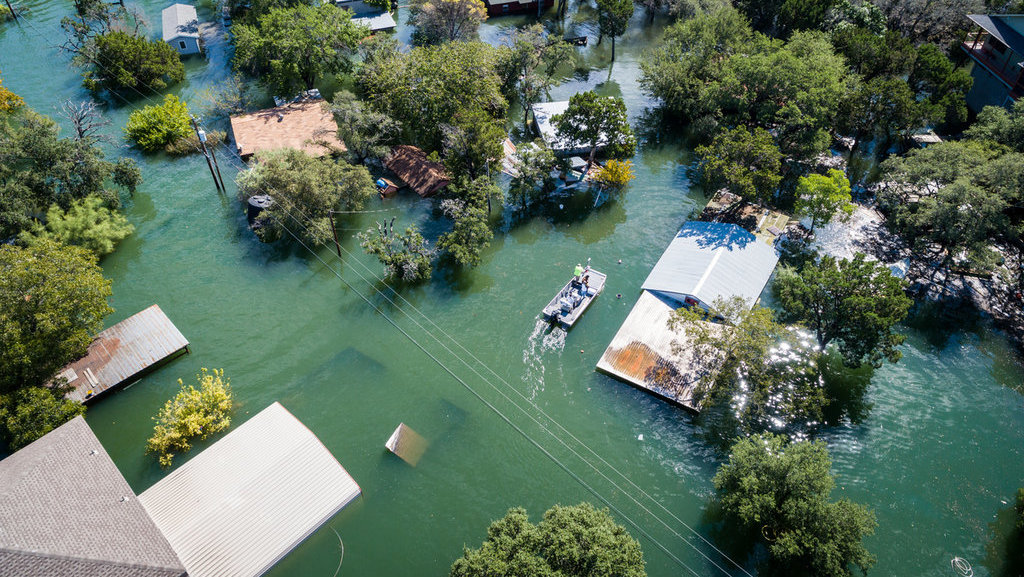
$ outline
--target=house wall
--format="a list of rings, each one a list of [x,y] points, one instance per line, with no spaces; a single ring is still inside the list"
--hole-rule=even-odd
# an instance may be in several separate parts
[[[972,111],[979,112],[986,106],[1008,106],[1008,100],[1011,105],[1013,100],[1009,98],[1009,90],[1003,82],[984,66],[972,61],[971,66],[971,73],[974,83],[967,97],[967,103]]]
[[[167,42],[180,54],[185,55],[200,53],[200,47],[198,38],[190,37],[177,37]]]

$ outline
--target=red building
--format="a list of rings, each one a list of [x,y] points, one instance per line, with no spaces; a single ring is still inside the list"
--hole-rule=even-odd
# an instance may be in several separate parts
[[[554,0],[484,0],[487,7],[488,16],[498,16],[507,14],[536,13],[548,9],[554,5]]]

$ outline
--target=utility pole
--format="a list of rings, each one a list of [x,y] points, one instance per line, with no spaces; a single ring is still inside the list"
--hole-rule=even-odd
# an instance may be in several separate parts
[[[7,6],[11,14],[15,21],[17,21],[18,17],[18,16],[12,5],[11,6],[10,0],[5,0]]]
[[[334,242],[336,247],[336,251],[340,260],[341,257],[341,251],[339,239],[337,233],[336,222],[334,216],[336,212],[332,210],[328,212],[331,220],[331,228]]]
[[[219,192],[224,192],[214,170],[208,150],[206,146],[206,137],[205,132],[200,129],[194,116],[190,119],[200,143],[201,149],[207,162],[210,171],[216,187]]]
[[[220,183],[221,189],[226,192],[226,188],[223,181],[219,167],[219,164],[215,156],[214,147],[210,147],[209,150],[211,156],[213,160],[214,165],[216,169],[217,178],[219,179]]]

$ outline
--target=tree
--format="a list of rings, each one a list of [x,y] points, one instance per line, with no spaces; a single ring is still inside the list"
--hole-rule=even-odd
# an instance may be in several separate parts
[[[902,354],[897,348],[906,338],[894,332],[895,325],[905,318],[912,302],[904,293],[904,281],[892,275],[884,264],[866,260],[864,254],[858,253],[853,260],[837,260],[830,256],[823,256],[819,263],[806,263],[798,273],[786,268],[777,275],[775,290],[786,319],[802,322],[813,332],[822,350],[835,341],[846,365],[856,367],[868,362],[878,368],[885,359],[897,362]]]
[[[104,318],[113,311],[106,300],[111,294],[110,281],[104,278],[93,254],[81,247],[63,246],[49,240],[42,239],[25,248],[7,245],[0,246],[0,328],[0,393],[10,392],[23,387],[44,385],[66,364],[84,355],[95,334],[102,328]]]
[[[160,91],[183,80],[185,75],[184,67],[177,52],[166,42],[149,39],[119,31],[112,31],[95,38],[95,54],[88,59],[93,66],[83,76],[83,83],[85,87],[95,92],[106,90],[121,92],[129,90],[144,92]]]
[[[867,28],[858,26],[842,26],[833,30],[830,36],[831,41],[837,53],[843,55],[852,71],[862,76],[864,81],[868,82],[877,78],[900,77],[909,74],[916,52],[912,43],[896,31],[886,31],[881,34]]]
[[[487,113],[479,110],[463,109],[456,114],[451,123],[442,126],[444,156],[447,172],[455,176],[464,175],[473,180],[481,176],[488,176],[487,165],[489,161],[500,162],[504,155],[503,141],[507,137],[504,122],[492,119]]]
[[[437,242],[438,249],[446,253],[457,263],[464,266],[478,266],[481,252],[488,247],[493,234],[488,224],[487,200],[490,196],[500,195],[500,191],[488,177],[484,176],[472,181],[464,180],[454,187],[454,194],[457,198],[445,199],[441,204],[442,210],[447,217],[453,220],[453,227],[451,231],[441,235]]]
[[[538,525],[531,524],[523,508],[510,509],[505,517],[492,523],[488,530],[488,536],[479,549],[465,549],[462,557],[453,562],[450,577],[483,577],[497,575],[513,577],[645,577],[643,554],[640,545],[622,526],[615,523],[607,510],[600,510],[587,503],[574,506],[556,506],[548,510]]]
[[[85,406],[81,403],[63,398],[64,389],[59,387],[28,386],[11,393],[0,396],[0,434],[11,451],[15,451],[43,436],[74,417],[85,413]]]
[[[124,130],[126,137],[137,144],[142,150],[151,152],[166,149],[191,135],[193,131],[187,104],[172,94],[166,94],[162,104],[146,106],[132,113]]]
[[[985,106],[978,115],[976,122],[969,128],[964,133],[968,138],[987,141],[1007,146],[1018,152],[1024,152],[1024,101],[1016,101],[1010,109],[999,106]]]
[[[387,155],[400,129],[399,124],[387,115],[374,110],[357,99],[351,92],[342,90],[336,93],[330,106],[331,111],[338,127],[338,137],[345,145],[347,158],[355,164],[363,164],[369,159],[382,159]]]
[[[616,38],[626,32],[628,23],[634,12],[634,5],[632,0],[597,0],[599,37],[598,44],[606,35],[612,39],[612,50],[611,61],[615,60],[615,46]]]
[[[429,279],[432,273],[431,260],[435,252],[428,247],[428,243],[414,226],[408,226],[403,235],[396,235],[385,223],[377,223],[375,227],[358,234],[362,246],[367,253],[377,257],[386,268],[386,279],[397,280],[408,283],[415,283]]]
[[[236,179],[239,195],[244,200],[259,195],[269,195],[273,200],[273,205],[262,212],[259,218],[261,225],[257,233],[263,240],[272,240],[291,233],[307,244],[319,245],[331,240],[333,223],[331,212],[340,205],[347,210],[360,210],[367,199],[374,194],[373,182],[364,167],[352,167],[327,159],[316,159],[302,151],[293,149],[282,149],[257,154],[258,161],[251,170],[240,172]]]
[[[213,119],[227,117],[244,113],[255,108],[257,104],[257,100],[254,87],[248,85],[241,73],[235,72],[234,74],[219,82],[206,87],[197,96],[200,103],[201,116]]]
[[[69,99],[62,102],[59,109],[60,114],[71,123],[75,131],[74,139],[92,145],[104,138],[98,134],[100,130],[111,122],[103,118],[101,113],[95,102],[91,100],[76,103]]]
[[[698,158],[698,171],[704,184],[705,193],[710,194],[722,187],[748,201],[768,202],[773,196],[781,181],[782,154],[767,131],[761,128],[750,130],[742,127],[720,133],[707,145],[698,146],[695,152]]]
[[[524,144],[518,147],[513,162],[513,176],[509,188],[509,202],[525,209],[549,193],[554,189],[554,180],[551,176],[552,168],[556,166],[557,160],[553,152],[540,140],[536,142]]]
[[[126,238],[134,232],[134,228],[123,215],[110,209],[99,196],[92,196],[79,200],[73,201],[71,206],[66,212],[57,205],[52,205],[47,212],[45,225],[37,225],[30,231],[23,231],[18,239],[25,244],[31,244],[41,239],[50,239],[63,244],[80,246],[93,252],[98,258],[113,252],[117,243]]]
[[[939,130],[953,132],[963,128],[969,116],[965,97],[973,85],[973,77],[964,69],[959,69],[944,53],[942,49],[933,44],[926,44],[918,48],[915,63],[907,81],[917,94],[926,97],[931,109],[929,116],[937,121]]]
[[[9,113],[19,108],[24,105],[24,100],[20,97],[2,85],[2,78],[0,78],[0,113],[4,114]]]
[[[258,75],[263,83],[275,94],[289,97],[305,89],[312,89],[317,81],[325,75],[347,72],[351,65],[351,59],[360,40],[368,35],[368,28],[352,21],[350,11],[338,7],[332,2],[325,2],[317,7],[301,4],[291,7],[273,8],[259,17],[256,24],[239,24],[233,27],[236,50],[234,60],[235,66]]]
[[[853,213],[854,207],[851,203],[851,186],[846,176],[841,170],[830,169],[827,175],[813,174],[800,177],[797,183],[795,211],[800,214],[811,218],[811,233],[819,225],[827,224],[838,214],[841,220],[846,220]]]
[[[797,345],[797,336],[785,326],[775,321],[769,309],[758,306],[751,308],[741,297],[713,302],[709,312],[698,306],[678,309],[669,317],[668,326],[673,331],[686,331],[686,345],[673,341],[672,348],[681,355],[685,346],[691,359],[691,367],[695,377],[693,397],[695,403],[703,408],[719,408],[718,413],[735,420],[737,425],[746,432],[771,427],[780,422],[820,422],[823,408],[829,403],[817,367],[817,353]],[[709,316],[721,319],[721,323],[709,322]],[[780,349],[787,349],[791,354],[778,354]]]
[[[876,561],[862,544],[863,537],[872,535],[877,524],[873,513],[863,506],[846,500],[830,501],[829,497],[835,483],[830,471],[831,462],[825,444],[820,441],[804,441],[789,443],[783,435],[763,434],[740,440],[732,447],[728,462],[721,465],[713,480],[720,504],[730,519],[767,547],[771,555],[769,567],[785,574],[843,576],[852,577],[851,565],[865,573]]]
[[[487,19],[487,10],[483,0],[414,0],[411,9],[411,22],[417,27],[416,36],[420,43],[431,44],[475,39],[480,24]]]
[[[384,39],[371,41],[364,53],[364,63],[358,74],[358,84],[372,107],[401,123],[404,130],[403,139],[429,152],[441,149],[443,141],[443,125],[450,123],[460,110],[480,110],[495,119],[503,119],[508,106],[501,90],[502,83],[498,71],[498,50],[482,42],[457,42],[414,48],[406,54],[399,52],[394,42]]]
[[[854,137],[856,148],[863,137],[879,137],[883,148],[896,137],[905,137],[914,129],[923,125],[930,110],[928,106],[920,104],[915,95],[905,81],[899,78],[877,78],[869,82],[860,84],[856,90],[850,92],[842,102],[839,123],[839,128]]]
[[[606,162],[604,166],[600,167],[594,175],[593,180],[601,186],[608,189],[615,190],[620,190],[635,178],[631,161],[619,161],[611,159]]]
[[[521,105],[525,121],[530,108],[554,85],[557,68],[575,60],[576,53],[573,47],[564,41],[545,37],[543,26],[538,23],[522,29],[517,28],[511,32],[499,59],[499,65],[506,90],[510,97],[515,96]]]
[[[963,19],[964,14],[984,13],[985,5],[981,0],[872,0],[882,11],[890,27],[898,30],[905,36],[916,42],[927,41],[945,44],[953,40],[959,41],[959,34],[963,32],[966,25]]]
[[[636,146],[636,139],[629,123],[623,99],[618,97],[602,97],[591,91],[571,95],[566,111],[552,118],[558,138],[589,148],[588,167],[593,164],[599,146],[604,145],[611,156],[627,157],[631,156]]]
[[[200,388],[191,385],[185,386],[182,380],[178,380],[181,389],[172,400],[168,400],[153,419],[156,423],[153,435],[147,440],[147,453],[157,454],[161,467],[171,467],[175,454],[190,451],[192,439],[197,438],[204,440],[210,436],[228,428],[231,422],[230,415],[233,405],[233,397],[229,379],[224,379],[224,371],[215,369],[211,371],[203,367],[196,377]]]

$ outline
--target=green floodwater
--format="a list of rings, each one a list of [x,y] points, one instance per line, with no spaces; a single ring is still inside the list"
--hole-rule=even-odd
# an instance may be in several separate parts
[[[552,504],[606,499],[644,547],[650,576],[743,574],[696,536],[729,544],[729,533],[705,514],[713,473],[721,458],[687,414],[594,371],[595,363],[634,303],[640,284],[682,221],[703,199],[687,180],[688,149],[667,136],[673,129],[653,124],[635,160],[638,179],[623,195],[592,210],[592,196],[556,202],[529,219],[507,219],[477,270],[457,273],[440,269],[428,285],[402,291],[400,300],[369,276],[381,269],[362,254],[353,235],[377,218],[397,216],[397,223],[421,222],[430,236],[442,228],[434,203],[405,196],[367,207],[385,211],[343,221],[344,264],[327,248],[317,252],[327,265],[297,247],[260,245],[248,230],[237,201],[216,194],[202,158],[139,157],[146,182],[125,209],[137,232],[101,263],[114,285],[112,324],[157,302],[192,343],[192,352],[89,409],[88,421],[133,487],[141,492],[166,474],[143,451],[157,409],[177,390],[177,378],[189,379],[202,367],[224,367],[237,397],[236,424],[277,400],[313,430],[360,484],[364,494],[271,571],[273,577],[334,574],[342,555],[335,529],[345,543],[341,575],[444,575],[465,544],[478,545],[489,522],[513,506],[525,506],[535,519]],[[879,558],[872,575],[952,576],[951,557],[967,558],[978,575],[1011,575],[1003,563],[1013,492],[1024,482],[1021,360],[982,319],[942,317],[923,312],[907,325],[903,361],[877,370],[862,396],[843,404],[846,415],[819,435],[828,442],[838,479],[836,493],[873,507],[880,525],[866,545]],[[31,12],[24,24],[0,26],[0,64],[5,84],[41,113],[52,114],[60,98],[86,99],[77,74],[54,48],[62,39],[57,22],[73,9],[70,1],[23,0]],[[639,13],[608,67],[609,44],[583,49],[589,69],[576,72],[551,94],[557,100],[591,87],[624,97],[635,121],[651,106],[638,87],[638,54],[660,38],[663,22],[649,27]],[[574,265],[587,258],[610,275],[606,291],[571,333],[549,332],[535,317]],[[411,426],[431,442],[419,466],[413,469],[384,451],[383,444],[400,421]],[[173,90],[187,98],[226,74],[225,45],[215,41],[208,60],[188,60],[188,81]],[[131,109],[143,101],[107,109],[114,146]],[[528,18],[504,18],[485,25],[481,35],[490,42]],[[387,321],[385,314],[455,374],[454,378]],[[141,4],[154,24],[166,3],[146,0]],[[566,34],[594,32],[569,16]],[[226,178],[236,172],[221,156]]]

